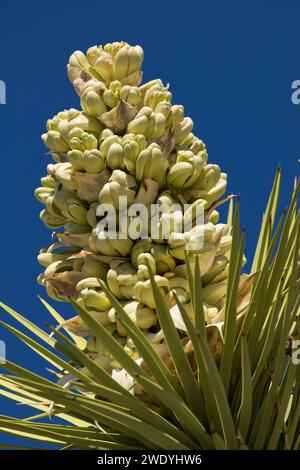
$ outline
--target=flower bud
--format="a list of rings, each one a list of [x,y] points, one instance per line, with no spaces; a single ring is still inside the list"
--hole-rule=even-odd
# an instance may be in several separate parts
[[[93,229],[89,242],[90,249],[95,252],[106,256],[123,257],[127,256],[130,252],[133,244],[133,241],[128,238],[124,239],[119,239],[117,233],[117,238],[114,239],[106,237],[101,231],[99,234],[97,229]]]
[[[198,178],[203,168],[205,163],[202,158],[194,154],[190,151],[178,151],[176,158],[176,163],[171,167],[167,176],[167,182],[175,189],[181,191],[185,189],[190,188]]]
[[[133,288],[137,280],[136,271],[130,263],[126,261],[117,260],[113,260],[110,264],[110,269],[107,275],[107,283],[109,288],[114,295],[119,299],[128,299],[132,298],[133,294]]]
[[[103,98],[103,94],[106,89],[104,85],[100,82],[96,83],[98,84],[88,87],[86,87],[81,96],[81,105],[84,112],[85,113],[95,118],[97,118],[107,111],[107,108],[104,102]]]
[[[156,263],[156,269],[157,273],[162,275],[166,273],[167,272],[172,271],[175,269],[176,263],[175,259],[168,253],[168,249],[167,245],[161,245],[153,244],[153,246],[151,250],[151,253]]]
[[[157,139],[161,137],[164,133],[166,128],[166,120],[165,116],[161,113],[154,113],[150,107],[143,107],[137,114],[135,118],[128,124],[127,129],[128,133],[138,134],[142,134],[148,139]]]
[[[109,204],[113,205],[118,210],[120,202],[119,200],[120,196],[127,197],[127,202],[128,206],[132,204],[134,200],[136,193],[136,181],[134,177],[120,170],[114,170],[108,182],[104,186],[101,190],[99,194],[99,200],[100,204]]]
[[[124,85],[120,90],[120,99],[129,104],[132,106],[139,106],[139,105],[141,101],[140,91],[138,87],[133,87],[128,85]]]
[[[96,149],[92,149],[94,150],[87,150],[84,152],[82,161],[84,169],[87,173],[100,173],[104,168],[104,157],[102,153],[98,150]]]
[[[155,302],[150,278],[149,280],[141,281],[141,280],[136,283],[133,290],[134,297],[142,303],[146,305],[151,308],[155,308]],[[164,298],[168,292],[169,284],[168,279],[159,275],[155,275],[154,280]]]
[[[169,163],[161,151],[159,145],[152,143],[144,150],[140,154],[137,159],[136,164],[136,177],[139,182],[146,177],[151,179],[157,182],[161,185],[165,184],[166,176],[166,171]]]
[[[132,265],[136,268],[138,267],[138,258],[140,254],[146,253],[150,253],[152,246],[152,242],[149,238],[148,240],[140,239],[134,245],[132,249],[130,254],[131,260]]]
[[[154,257],[149,253],[142,253],[138,256],[137,260],[138,270],[137,274],[137,278],[140,280],[145,280],[150,278],[149,270],[149,266],[154,276],[157,273],[156,268],[156,263]]]
[[[139,328],[144,329],[149,329],[157,323],[157,317],[155,312],[150,308],[135,300],[128,302],[120,302],[124,310],[129,317]],[[118,314],[113,307],[109,312],[110,321],[114,322],[118,321]]]

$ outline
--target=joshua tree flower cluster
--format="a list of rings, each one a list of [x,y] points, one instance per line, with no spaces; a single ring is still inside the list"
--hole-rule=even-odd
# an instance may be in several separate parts
[[[215,208],[226,189],[226,174],[222,173],[218,165],[209,163],[205,144],[193,134],[193,120],[185,115],[183,106],[172,104],[172,94],[158,78],[141,85],[143,53],[141,46],[131,46],[123,42],[91,47],[85,54],[77,50],[71,55],[67,68],[69,77],[80,99],[81,110],[71,109],[60,112],[47,122],[47,132],[41,136],[55,162],[47,165],[47,175],[41,179],[41,187],[37,188],[35,194],[38,200],[45,205],[40,216],[45,225],[53,230],[54,243],[47,249],[42,249],[37,259],[45,269],[38,279],[52,298],[64,301],[74,299],[94,316],[124,347],[127,352],[135,358],[139,356],[123,325],[102,288],[101,281],[105,283],[131,318],[153,344],[162,342],[149,276],[148,265],[155,276],[155,281],[170,307],[174,304],[174,290],[183,304],[189,304],[185,259],[185,244],[195,236],[196,224],[189,231],[164,237],[159,225],[157,238],[135,239],[129,237],[104,238],[97,228],[100,219],[96,211],[100,205],[109,204],[119,211],[120,196],[126,197],[128,207],[138,202],[148,207],[153,204],[170,207],[167,217],[172,228],[179,211],[183,218],[193,219],[196,207],[200,205],[204,209],[203,242],[198,250],[188,253],[190,257],[197,255],[200,263],[206,321],[210,324],[221,320],[225,299],[231,238],[229,225],[218,223],[219,215]],[[108,370],[119,366],[103,347],[100,338],[95,337],[79,316],[68,321],[68,327],[78,335],[89,336],[87,350],[92,357]],[[187,202],[190,206],[187,212],[184,208]]]

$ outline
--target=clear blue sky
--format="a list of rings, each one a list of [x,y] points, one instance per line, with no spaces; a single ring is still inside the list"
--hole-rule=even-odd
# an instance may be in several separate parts
[[[38,217],[41,207],[34,199],[33,192],[49,161],[40,138],[46,120],[64,108],[79,107],[78,99],[66,76],[65,68],[69,55],[76,49],[86,50],[89,46],[119,40],[141,45],[144,49],[144,80],[160,77],[166,83],[170,83],[174,103],[184,104],[187,115],[193,117],[196,132],[207,144],[210,162],[219,164],[229,177],[228,192],[240,193],[242,206],[242,223],[246,226],[247,240],[247,257],[251,258],[266,200],[277,165],[281,161],[283,169],[282,207],[287,203],[294,176],[299,174],[300,140],[300,105],[296,106],[291,103],[291,83],[300,78],[300,37],[299,32],[300,2],[293,2],[184,1],[176,5],[174,1],[128,2],[115,0],[111,2],[29,2],[23,3],[1,2],[0,49],[0,79],[7,83],[7,104],[0,107],[1,171],[1,280],[0,299],[41,325],[50,320],[36,298],[38,293],[43,293],[35,281],[40,269],[35,259],[39,248],[50,245],[50,231],[44,228]],[[21,344],[1,329],[0,338],[7,341],[8,358],[44,374],[45,365]],[[0,414],[22,415],[26,410],[0,397]],[[70,306],[58,304],[65,316],[72,315]],[[8,316],[0,311],[0,317],[8,321]],[[4,442],[9,438],[1,436],[0,441]]]

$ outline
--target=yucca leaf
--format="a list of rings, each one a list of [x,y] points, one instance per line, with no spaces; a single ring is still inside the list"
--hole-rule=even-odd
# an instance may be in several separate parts
[[[59,325],[63,325],[65,321],[63,317],[45,300],[39,296],[40,297],[38,297],[41,302],[48,311],[58,323]],[[64,328],[64,329],[77,345],[80,349],[84,349],[86,346],[87,341],[83,338],[73,334],[66,328]]]
[[[222,433],[225,441],[229,448],[234,449],[238,448],[235,429],[224,387],[218,370],[207,344],[207,339],[200,334],[198,334],[180,302],[177,298],[178,305],[192,342],[194,347],[196,359],[201,373],[200,378],[205,397],[207,409],[211,408],[209,414],[212,431],[215,429],[220,429],[219,433]],[[220,422],[220,428],[218,425]],[[214,404],[216,405],[214,409]]]
[[[241,340],[241,363],[242,380],[241,389],[241,403],[237,418],[238,428],[242,435],[244,440],[246,440],[251,419],[253,402],[252,392],[251,371],[251,366],[248,347],[246,338],[243,336]]]
[[[183,388],[187,401],[193,412],[197,415],[199,415],[199,407],[200,391],[189,362],[183,348],[177,331],[170,314],[167,306],[155,282],[150,266],[148,266],[153,293],[156,305],[156,310],[160,325],[163,330],[166,342],[170,351],[171,356]]]

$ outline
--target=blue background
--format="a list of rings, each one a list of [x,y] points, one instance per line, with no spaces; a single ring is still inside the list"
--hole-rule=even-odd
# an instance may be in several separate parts
[[[210,163],[218,163],[229,176],[228,191],[241,195],[242,221],[247,233],[247,257],[251,259],[267,197],[278,163],[282,162],[283,176],[281,208],[288,202],[294,177],[299,172],[297,160],[300,154],[300,107],[291,103],[291,83],[300,77],[300,44],[299,25],[300,3],[295,1],[275,3],[270,1],[232,2],[184,1],[177,5],[173,2],[122,2],[116,0],[109,2],[76,2],[23,3],[2,2],[0,14],[0,79],[7,83],[7,105],[0,105],[1,231],[0,299],[42,326],[50,319],[36,298],[38,293],[44,294],[35,281],[40,269],[35,259],[39,248],[50,245],[50,231],[44,228],[38,217],[41,207],[34,199],[33,192],[50,161],[40,139],[46,120],[64,108],[79,107],[78,99],[64,71],[69,55],[76,49],[86,50],[89,46],[119,40],[141,45],[145,51],[144,80],[160,77],[166,83],[170,83],[174,103],[184,104],[186,113],[194,119],[196,134],[207,143]],[[47,375],[45,363],[1,328],[0,338],[7,342],[8,359]],[[12,414],[18,416],[34,412],[0,397],[0,414]],[[59,303],[60,311],[67,316],[72,316],[71,307]],[[15,439],[0,434],[0,442],[15,442]],[[10,318],[2,311],[0,317],[6,321]]]

